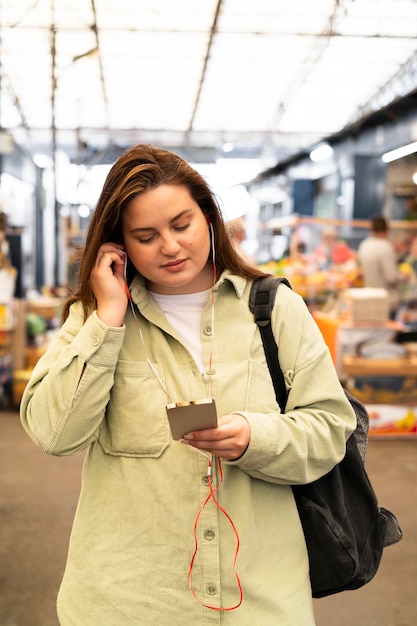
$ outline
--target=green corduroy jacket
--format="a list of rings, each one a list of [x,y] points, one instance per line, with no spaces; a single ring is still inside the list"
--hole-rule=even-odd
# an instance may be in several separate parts
[[[213,338],[211,297],[204,310],[201,337],[205,372],[201,372],[139,277],[132,282],[131,291],[143,339],[129,307],[123,328],[106,327],[94,312],[84,324],[80,304],[73,305],[70,314],[45,355],[38,362],[21,401],[21,420],[28,434],[47,454],[68,455],[87,447],[80,496],[73,526],[66,569],[58,597],[58,612],[61,626],[208,626],[222,624],[229,626],[310,626],[314,624],[306,547],[290,485],[309,482],[328,472],[344,455],[345,441],[355,426],[355,416],[342,390],[327,346],[303,300],[284,285],[279,286],[273,314],[274,333],[279,345],[280,361],[290,393],[284,415],[276,403],[260,336],[248,306],[250,280],[224,273],[215,286]],[[219,416],[237,411],[247,419],[251,432],[248,450],[236,461],[222,463],[223,481],[216,495],[223,512],[211,499],[201,508],[209,493],[206,456],[171,438],[166,412],[167,397],[164,385],[172,402],[205,398],[211,388]],[[242,605],[233,610],[217,610],[232,607],[239,601],[239,584],[233,567],[237,546],[233,523],[240,541],[236,567],[243,593]],[[219,483],[219,468],[215,465],[212,478],[214,487]],[[189,562],[198,543],[191,575]]]

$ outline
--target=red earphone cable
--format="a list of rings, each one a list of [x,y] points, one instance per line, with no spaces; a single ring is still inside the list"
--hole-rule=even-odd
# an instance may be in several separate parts
[[[208,481],[210,490],[209,494],[203,503],[196,517],[194,524],[194,533],[195,549],[191,559],[188,576],[188,583],[189,589],[193,596],[200,604],[206,608],[219,611],[229,611],[237,609],[241,605],[243,598],[243,591],[240,579],[237,570],[237,560],[240,547],[240,540],[238,532],[234,523],[231,517],[219,503],[215,495],[219,489],[223,481],[223,473],[220,459],[217,457],[217,461],[219,472],[219,481],[217,487],[213,488],[211,477],[212,462],[209,459],[208,472]],[[192,586],[192,574],[194,563],[198,550],[197,527],[202,511],[211,498],[217,508],[223,513],[230,523],[236,538],[236,548],[233,563],[233,569],[239,592],[239,600],[234,606],[226,607],[218,607],[206,604],[199,600]]]

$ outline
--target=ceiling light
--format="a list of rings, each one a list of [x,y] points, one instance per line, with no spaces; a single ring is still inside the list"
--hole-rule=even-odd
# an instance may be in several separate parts
[[[234,144],[230,142],[227,142],[223,144],[222,148],[223,152],[227,153],[233,151],[234,147]]]
[[[85,219],[89,217],[90,213],[90,208],[88,205],[84,204],[80,204],[77,210],[78,214],[80,217]]]
[[[51,158],[47,155],[42,153],[38,153],[33,155],[33,160],[36,166],[42,169],[44,169],[51,166],[52,162]]]
[[[318,162],[328,158],[333,154],[333,149],[328,143],[324,143],[319,145],[314,149],[310,153],[310,159],[315,162]]]
[[[417,152],[417,141],[412,143],[411,143],[391,151],[387,152],[382,155],[382,160],[386,163],[396,160]]]

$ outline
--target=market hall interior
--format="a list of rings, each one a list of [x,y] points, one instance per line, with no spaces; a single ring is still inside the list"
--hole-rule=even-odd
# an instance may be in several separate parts
[[[228,226],[245,225],[243,252],[263,268],[289,278],[293,288],[306,300],[327,342],[340,377],[367,405],[380,406],[379,417],[374,409],[366,464],[380,502],[397,515],[405,537],[399,544],[386,548],[377,577],[362,589],[314,601],[317,626],[416,626],[417,618],[416,466],[417,462],[417,341],[406,337],[404,330],[417,334],[417,259],[407,257],[417,234],[417,0],[291,0],[264,0],[260,2],[169,0],[110,0],[90,2],[83,0],[0,0],[0,615],[0,626],[57,626],[55,601],[64,566],[81,479],[83,453],[61,459],[43,454],[23,432],[17,409],[23,390],[38,359],[57,330],[62,305],[75,281],[78,250],[83,243],[101,185],[112,163],[132,144],[150,142],[180,153],[209,180],[219,197]],[[360,274],[353,261],[374,213],[382,214],[390,221],[390,236],[407,279],[401,289],[402,304],[396,320],[388,319],[385,294],[373,293],[364,301]],[[330,269],[316,250],[325,234],[337,237],[338,255]]]

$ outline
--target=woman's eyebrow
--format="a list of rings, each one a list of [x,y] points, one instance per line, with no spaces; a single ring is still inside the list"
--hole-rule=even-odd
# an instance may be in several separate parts
[[[171,224],[185,216],[186,216],[192,212],[192,209],[185,209],[172,218],[169,222]],[[149,226],[145,227],[137,227],[130,230],[131,233],[138,232],[150,231],[154,231],[158,229],[157,228],[153,226]]]

